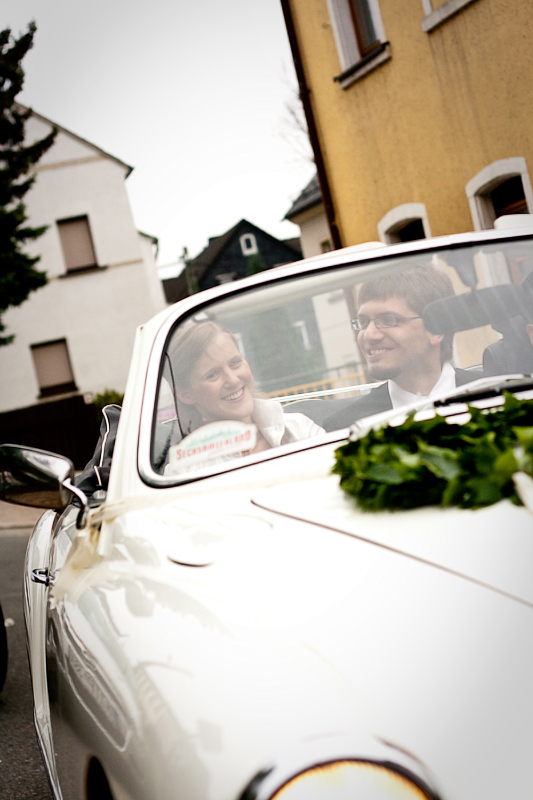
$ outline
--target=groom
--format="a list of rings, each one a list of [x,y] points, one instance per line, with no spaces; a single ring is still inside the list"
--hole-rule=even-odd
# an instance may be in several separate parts
[[[406,271],[371,280],[361,286],[358,297],[358,313],[352,325],[357,332],[357,344],[366,363],[367,380],[385,382],[325,420],[323,425],[327,431],[347,427],[362,417],[399,407],[423,397],[435,396],[454,391],[457,387],[478,377],[466,371],[453,368],[451,364],[453,341],[453,334],[431,334],[422,321],[422,311],[428,303],[454,294],[451,282],[446,274],[429,265],[414,267]]]

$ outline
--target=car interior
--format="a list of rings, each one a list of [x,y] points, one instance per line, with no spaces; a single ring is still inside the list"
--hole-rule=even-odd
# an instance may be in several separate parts
[[[368,393],[376,384],[368,382],[350,323],[350,315],[354,314],[357,289],[367,276],[374,277],[375,263],[358,267],[346,266],[230,295],[196,313],[195,321],[211,318],[230,330],[250,365],[261,397],[272,397],[281,402],[285,413],[302,413],[321,427],[327,418],[354,402],[354,398]],[[460,367],[472,372],[472,380],[482,377],[515,374],[533,375],[533,348],[525,326],[533,320],[533,265],[529,256],[529,245],[520,242],[504,251],[498,243],[485,247],[468,247],[427,254],[410,254],[404,259],[383,259],[381,275],[430,262],[447,271],[452,278],[455,294],[429,303],[422,311],[423,324],[432,334],[453,334],[456,342],[466,335],[467,346],[461,345]],[[163,356],[151,441],[151,464],[156,473],[163,474],[168,461],[169,449],[205,423],[193,408],[177,400],[171,355],[172,332]],[[120,411],[117,406],[107,407],[95,453],[78,480],[78,486],[97,504],[105,494]],[[337,378],[313,379],[313,369],[305,373],[311,350],[328,337],[328,327],[337,325],[342,334],[330,337],[330,342],[350,353],[357,362],[337,371],[339,375],[346,374],[344,384]],[[283,327],[285,317],[302,335],[298,359],[290,361],[290,325],[274,345],[270,340],[278,322]],[[475,337],[481,331],[477,348],[469,348],[472,331]],[[326,377],[328,364],[324,362],[314,372]],[[270,360],[270,375],[263,365]],[[332,358],[324,345],[325,359]],[[188,322],[180,321],[175,331]],[[289,376],[280,382],[279,374]]]

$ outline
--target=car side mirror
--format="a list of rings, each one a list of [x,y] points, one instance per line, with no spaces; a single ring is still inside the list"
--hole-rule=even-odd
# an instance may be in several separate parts
[[[24,446],[6,444],[0,446],[0,499],[11,503],[45,509],[64,510],[72,500],[73,496],[77,497],[81,504],[81,508],[76,526],[82,527],[85,521],[87,506],[87,498],[74,484],[75,473],[73,464],[69,459],[40,449]]]

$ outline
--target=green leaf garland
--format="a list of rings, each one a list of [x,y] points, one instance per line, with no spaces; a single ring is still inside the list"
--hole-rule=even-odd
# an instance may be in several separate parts
[[[520,400],[506,392],[503,406],[495,409],[479,409],[468,405],[470,419],[463,424],[448,422],[439,414],[428,420],[415,420],[413,414],[401,425],[384,427],[370,431],[358,440],[349,442],[336,450],[336,461],[333,472],[341,476],[340,485],[345,492],[355,498],[359,507],[368,511],[407,509],[436,505],[443,507],[480,508],[507,498],[516,504],[521,504],[512,477],[514,473],[521,471],[533,476],[533,400]]]

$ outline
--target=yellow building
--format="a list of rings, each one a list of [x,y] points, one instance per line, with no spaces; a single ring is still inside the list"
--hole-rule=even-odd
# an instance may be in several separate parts
[[[495,218],[503,213],[533,213],[533,194],[528,170],[533,167],[533,4],[530,0],[292,0],[281,0],[316,160],[321,191],[334,248],[379,238],[391,242],[492,227]]]

